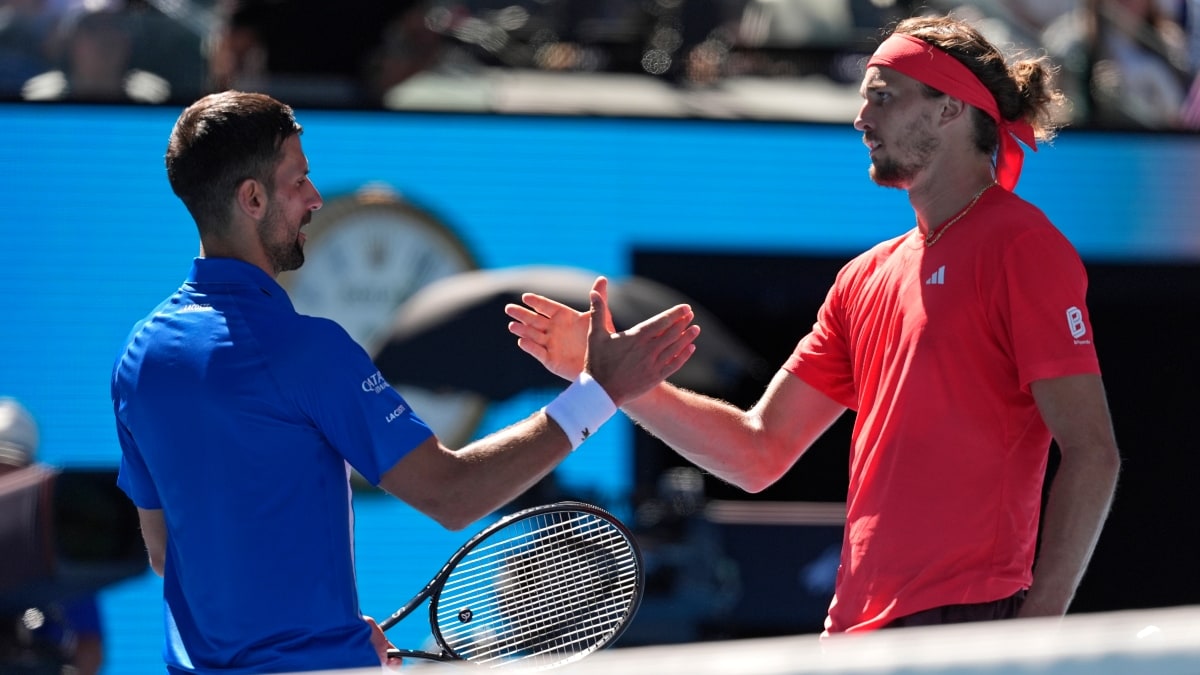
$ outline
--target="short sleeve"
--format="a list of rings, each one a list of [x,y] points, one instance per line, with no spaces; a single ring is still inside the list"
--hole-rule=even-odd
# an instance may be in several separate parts
[[[1009,342],[1022,388],[1027,390],[1030,383],[1037,380],[1071,375],[1100,373],[1086,300],[1087,278],[1085,267],[1072,245],[1055,228],[1048,227],[1024,232],[1012,242],[1005,253],[1003,283],[998,286],[993,310]]]
[[[801,339],[791,355],[784,364],[783,369],[824,393],[839,404],[857,411],[858,397],[854,384],[849,347],[843,331],[845,324],[842,318],[840,295],[845,275],[843,271],[828,292],[819,312],[811,332]]]
[[[123,423],[117,419],[117,435],[122,454],[118,472],[117,484],[137,507],[149,510],[161,509],[162,505],[156,488],[144,460],[131,435]]]
[[[315,325],[313,345],[319,357],[310,361],[313,368],[303,380],[296,383],[298,401],[331,446],[371,484],[377,485],[385,472],[414,448],[432,436],[433,432],[396,390],[385,379],[364,350],[337,324],[326,320],[309,318]]]

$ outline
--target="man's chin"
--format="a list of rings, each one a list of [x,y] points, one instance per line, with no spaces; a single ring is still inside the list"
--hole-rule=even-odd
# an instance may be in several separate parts
[[[908,184],[907,177],[898,175],[894,172],[885,170],[881,171],[876,165],[872,165],[869,170],[869,176],[874,183],[882,187],[898,189],[905,189]]]
[[[293,271],[302,267],[305,261],[305,257],[303,252],[302,243],[299,243],[293,252],[293,255],[287,258],[280,267],[282,272]]]

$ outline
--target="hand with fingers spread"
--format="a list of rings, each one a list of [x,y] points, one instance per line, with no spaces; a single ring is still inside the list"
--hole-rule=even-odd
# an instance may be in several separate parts
[[[525,305],[507,304],[504,311],[513,321],[509,323],[509,331],[518,337],[518,347],[535,358],[549,371],[569,381],[575,379],[584,369],[588,343],[588,334],[591,323],[590,311],[581,312],[547,297],[533,293],[524,293],[521,298]],[[607,305],[607,278],[599,277],[593,285],[593,292],[600,294]],[[610,314],[605,329],[610,333],[614,331]]]
[[[690,323],[695,317],[689,305],[676,305],[624,331],[614,332],[606,291],[606,280],[601,276],[593,286],[590,296],[592,310],[582,317],[588,319],[584,368],[603,388],[617,406],[646,392],[677,371],[695,351],[694,341],[700,332],[700,327]],[[562,361],[554,372],[564,376],[574,370],[579,358],[572,355],[569,366],[564,348]]]

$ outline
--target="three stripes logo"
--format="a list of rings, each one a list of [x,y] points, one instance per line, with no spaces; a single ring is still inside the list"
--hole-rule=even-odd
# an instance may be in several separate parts
[[[928,279],[925,280],[925,285],[944,285],[945,281],[944,279],[945,275],[945,265],[941,265]]]

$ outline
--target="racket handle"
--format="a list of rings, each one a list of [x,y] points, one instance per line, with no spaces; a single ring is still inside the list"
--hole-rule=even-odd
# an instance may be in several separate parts
[[[388,659],[412,657],[443,662],[461,661],[462,660],[444,653],[437,654],[423,651],[392,648],[387,651],[386,655]]]

